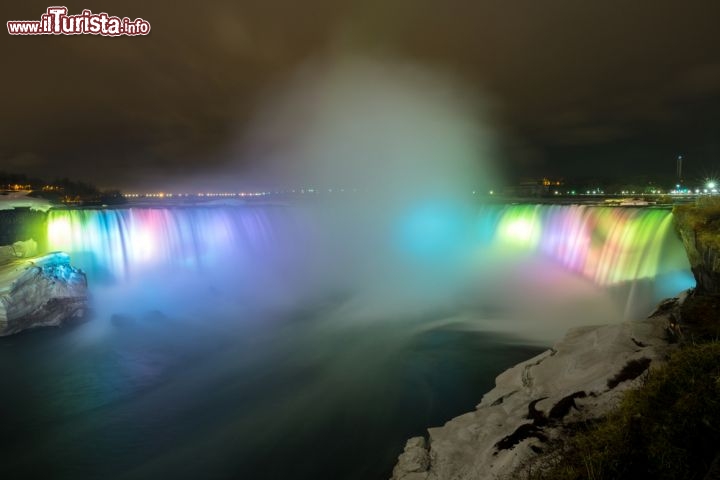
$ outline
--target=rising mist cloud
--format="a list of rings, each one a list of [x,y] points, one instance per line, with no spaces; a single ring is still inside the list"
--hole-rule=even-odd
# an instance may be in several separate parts
[[[346,188],[367,189],[378,196],[394,196],[393,192],[413,196],[431,192],[452,195],[466,194],[489,184],[494,175],[493,163],[496,159],[495,137],[484,114],[481,99],[450,76],[409,63],[362,57],[350,57],[307,63],[288,81],[268,93],[266,104],[243,137],[242,150],[247,161],[256,164],[251,175],[266,183],[277,183],[287,187]]]

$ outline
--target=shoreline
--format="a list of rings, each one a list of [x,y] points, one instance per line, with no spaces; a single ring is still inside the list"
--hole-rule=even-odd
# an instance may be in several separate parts
[[[618,405],[624,393],[639,386],[646,372],[663,364],[677,345],[674,341],[675,324],[678,312],[689,291],[683,291],[676,297],[662,301],[646,319],[599,326],[572,328],[548,350],[508,369],[496,377],[495,387],[485,394],[475,410],[450,419],[442,426],[428,428],[426,437],[414,437],[408,440],[393,470],[392,480],[436,480],[448,478],[473,480],[510,478],[519,470],[541,459],[547,441],[562,437],[565,425],[601,418]]]

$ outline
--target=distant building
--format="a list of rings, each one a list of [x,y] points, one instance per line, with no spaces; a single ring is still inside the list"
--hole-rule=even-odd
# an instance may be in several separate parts
[[[546,177],[538,179],[536,178],[524,178],[516,185],[506,186],[503,190],[504,195],[508,196],[527,197],[548,196],[553,194],[556,188],[561,186],[565,183],[560,179],[553,179]]]
[[[10,184],[0,185],[0,189],[10,191],[20,191],[31,190],[32,188],[33,187],[29,184],[24,184],[14,183]]]
[[[544,186],[551,187],[558,187],[564,185],[564,181],[560,179],[552,179],[545,177],[542,179],[542,183]]]

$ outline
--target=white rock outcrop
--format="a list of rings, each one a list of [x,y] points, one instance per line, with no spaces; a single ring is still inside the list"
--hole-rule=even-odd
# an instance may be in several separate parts
[[[6,245],[0,246],[0,265],[7,263],[9,260],[32,257],[36,255],[38,250],[38,246],[36,241],[32,239],[24,241],[19,241],[15,242],[11,245]]]
[[[48,200],[29,196],[32,192],[29,190],[22,190],[24,191],[10,192],[3,192],[0,196],[0,210],[11,210],[17,208],[28,208],[35,210],[46,212],[53,206]]]
[[[441,427],[429,428],[429,441],[419,436],[409,440],[393,472],[392,480],[470,480],[517,478],[522,467],[540,458],[546,441],[563,435],[563,426],[569,423],[600,417],[617,405],[624,391],[638,386],[646,370],[665,361],[673,346],[671,341],[677,309],[684,297],[662,303],[648,319],[603,326],[572,329],[551,349],[500,374],[496,379],[496,387],[485,395],[475,411],[454,418]]]
[[[85,313],[87,305],[87,281],[83,272],[71,266],[69,256],[64,253],[57,252],[29,259],[5,258],[0,265],[0,336],[10,335],[31,328],[45,326],[58,326],[65,322],[82,318]]]

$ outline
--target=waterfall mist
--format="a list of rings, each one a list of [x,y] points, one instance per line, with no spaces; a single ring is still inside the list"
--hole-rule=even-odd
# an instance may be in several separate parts
[[[53,343],[39,342],[36,349],[50,349],[58,366],[42,369],[33,377],[51,391],[64,427],[34,448],[67,458],[81,458],[89,446],[66,441],[65,430],[93,442],[98,461],[84,467],[98,478],[159,478],[172,471],[174,478],[196,478],[211,472],[221,478],[236,478],[239,472],[252,471],[254,478],[278,478],[278,456],[302,465],[298,478],[377,478],[391,466],[405,438],[471,408],[501,370],[536,353],[572,326],[605,323],[643,316],[658,299],[693,285],[683,248],[671,228],[671,213],[665,210],[546,205],[502,205],[453,208],[453,204],[424,204],[407,217],[390,215],[386,225],[363,225],[377,230],[355,239],[351,222],[343,224],[330,204],[301,202],[297,205],[143,207],[103,210],[59,210],[49,212],[49,245],[66,250],[88,273],[96,310],[93,321]],[[348,452],[365,452],[362,462],[344,459]],[[41,356],[25,348],[28,359],[6,361],[7,366]],[[17,458],[10,467],[34,469]],[[213,463],[218,453],[233,460]],[[388,439],[386,451],[377,446],[379,439]],[[109,472],[121,472],[132,466],[130,477]]]
[[[253,124],[243,136],[239,152],[258,167],[244,173],[257,182],[289,189],[314,190],[312,205],[308,210],[309,221],[317,233],[316,251],[309,253],[314,265],[309,280],[317,282],[320,290],[344,290],[352,295],[354,314],[370,317],[413,316],[431,309],[442,309],[466,278],[471,226],[474,214],[473,193],[486,192],[497,180],[494,167],[498,160],[497,136],[489,120],[485,101],[447,74],[407,62],[356,56],[340,56],[329,60],[309,62],[290,81],[270,91]]]
[[[13,388],[7,394],[9,436],[3,465],[19,477],[136,479],[281,478],[292,468],[293,478],[387,478],[405,439],[474,407],[500,371],[539,352],[571,326],[614,322],[645,315],[657,300],[693,284],[686,259],[667,210],[610,208],[570,205],[482,205],[473,192],[484,192],[495,180],[496,138],[482,114],[482,105],[448,77],[410,65],[398,67],[378,60],[348,59],[308,65],[293,81],[271,93],[233,155],[252,158],[258,166],[252,170],[229,167],[223,174],[275,189],[297,190],[288,201],[226,205],[132,204],[119,208],[49,210],[47,245],[69,253],[74,264],[87,271],[94,313],[91,321],[75,329],[23,336],[0,347],[0,365]],[[42,411],[26,406],[39,397],[48,399]],[[28,450],[48,460],[39,466]]]
[[[359,57],[341,57],[307,64],[289,81],[270,91],[231,156],[244,157],[244,170],[229,168],[223,174],[277,189],[295,190],[293,200],[283,206],[189,207],[119,210],[98,216],[88,212],[63,217],[59,212],[49,231],[54,248],[70,251],[80,265],[92,269],[91,280],[115,279],[94,292],[108,294],[97,305],[107,316],[128,311],[157,310],[195,319],[222,317],[242,323],[244,317],[285,316],[320,308],[330,328],[367,322],[409,322],[420,330],[435,324],[479,322],[485,329],[506,331],[548,343],[572,325],[612,322],[643,315],[660,296],[676,292],[656,285],[656,277],[682,271],[682,281],[668,282],[678,289],[688,285],[687,264],[673,235],[668,211],[590,210],[584,207],[483,207],[479,199],[497,180],[498,142],[482,100],[449,76],[414,65]]]

